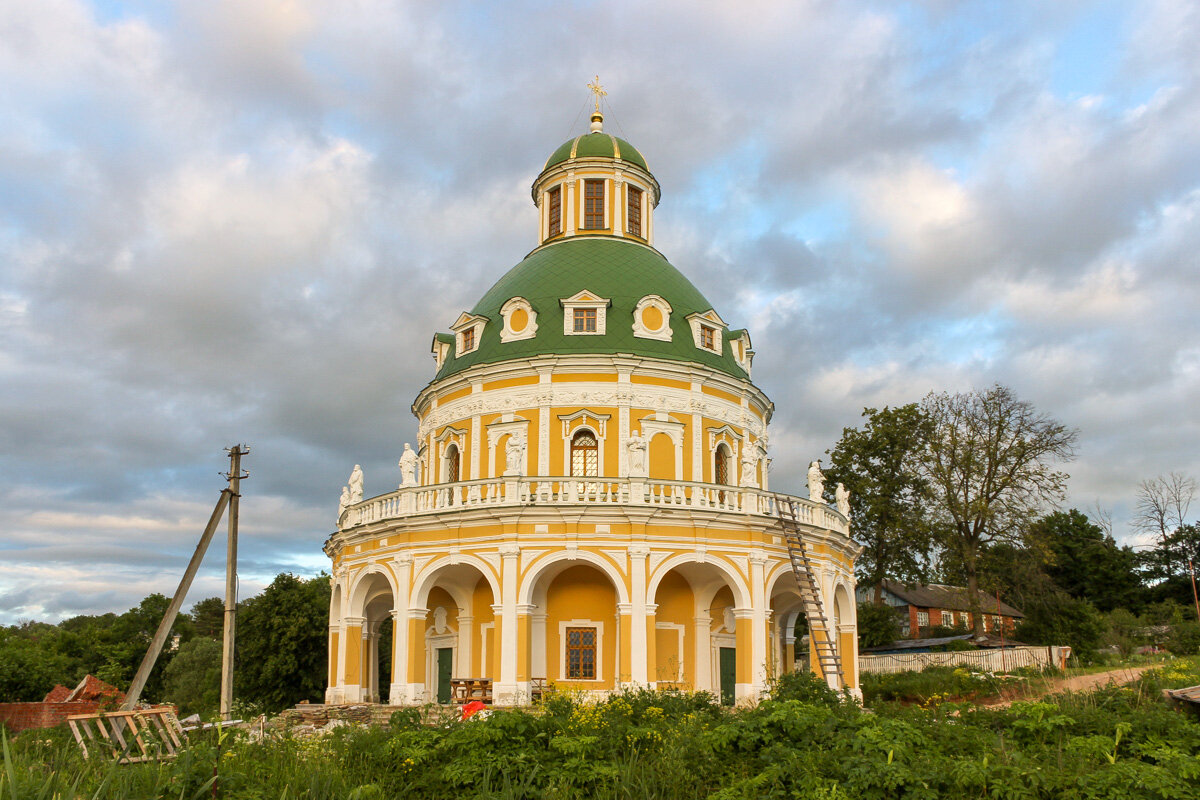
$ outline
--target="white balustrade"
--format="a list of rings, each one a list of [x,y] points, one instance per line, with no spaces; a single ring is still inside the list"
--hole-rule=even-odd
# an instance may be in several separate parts
[[[385,520],[460,509],[547,504],[617,505],[621,504],[700,509],[772,517],[776,515],[774,493],[748,488],[715,484],[635,478],[502,477],[490,479],[404,488],[351,505],[342,519],[342,529]],[[798,523],[846,533],[847,521],[832,507],[792,496]]]

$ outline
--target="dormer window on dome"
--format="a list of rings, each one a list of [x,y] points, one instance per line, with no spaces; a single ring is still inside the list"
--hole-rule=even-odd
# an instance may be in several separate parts
[[[488,318],[463,312],[451,329],[456,336],[455,347],[455,356],[459,357],[474,351],[478,348],[484,326]]]
[[[575,295],[560,301],[564,311],[564,335],[603,335],[606,331],[606,311],[611,301],[599,297],[584,289]]]
[[[536,322],[537,314],[528,300],[522,297],[513,297],[504,304],[500,310],[503,320],[503,327],[500,333],[501,342],[507,342],[525,340],[533,338],[536,334],[538,327]]]
[[[722,354],[723,340],[723,332],[727,327],[726,323],[717,315],[715,311],[711,309],[701,313],[695,313],[688,315],[687,319],[692,329],[694,342],[697,348],[718,354]]]

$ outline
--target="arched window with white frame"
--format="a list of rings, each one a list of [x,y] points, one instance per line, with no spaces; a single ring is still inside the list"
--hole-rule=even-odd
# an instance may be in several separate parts
[[[570,454],[570,476],[575,477],[599,477],[599,454],[598,441],[595,434],[587,429],[581,429],[572,436]]]

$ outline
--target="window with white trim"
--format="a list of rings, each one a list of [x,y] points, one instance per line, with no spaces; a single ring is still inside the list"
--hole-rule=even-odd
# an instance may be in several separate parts
[[[930,616],[928,611],[918,611],[917,616],[918,627],[928,627],[930,623]]]
[[[947,627],[953,627],[954,624],[952,612],[946,611],[941,611],[941,625]]]
[[[596,680],[597,670],[597,629],[592,627],[571,627],[566,629],[565,653],[566,679]]]
[[[606,331],[606,312],[610,300],[600,298],[585,289],[575,295],[560,301],[563,308],[564,335],[603,335]]]

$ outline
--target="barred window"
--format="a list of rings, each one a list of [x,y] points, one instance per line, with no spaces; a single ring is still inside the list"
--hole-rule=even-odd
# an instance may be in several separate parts
[[[571,441],[571,477],[598,477],[598,444],[594,435],[588,430],[577,432]]]
[[[596,180],[589,179],[584,181],[585,198],[584,213],[584,229],[604,229],[604,180],[600,179]]]
[[[459,481],[460,469],[460,456],[458,446],[451,444],[446,451],[446,482],[455,482]]]
[[[553,236],[561,233],[562,229],[561,222],[561,189],[557,186],[548,191],[548,198],[549,206],[548,211],[549,223],[548,236]]]
[[[641,222],[642,212],[642,199],[643,193],[641,189],[631,186],[627,187],[627,229],[629,233],[638,236],[642,236]]]
[[[596,628],[566,628],[566,679],[596,679]]]

